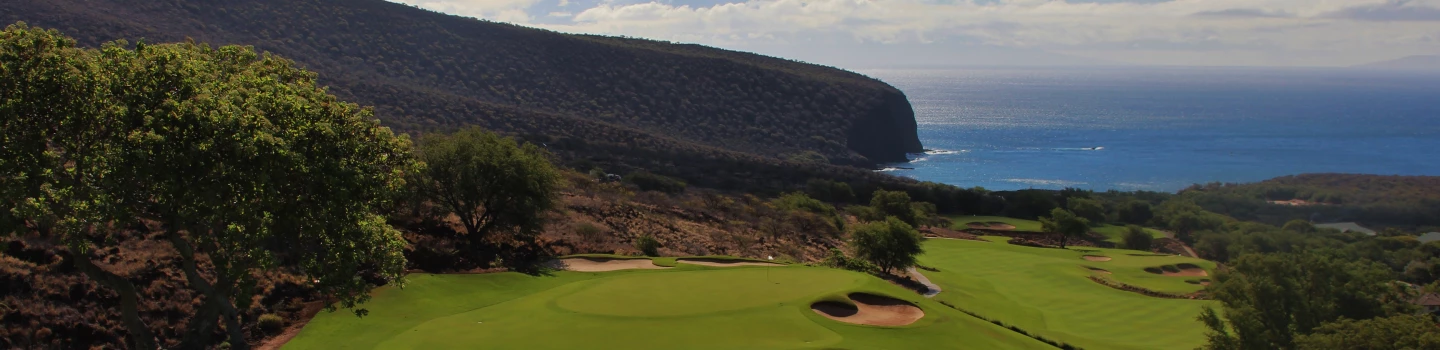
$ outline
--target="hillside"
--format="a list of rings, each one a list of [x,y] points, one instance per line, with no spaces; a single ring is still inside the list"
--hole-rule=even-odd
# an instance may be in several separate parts
[[[1389,60],[1364,64],[1355,66],[1355,68],[1370,69],[1395,70],[1413,70],[1440,71],[1440,55],[1415,55]]]
[[[1440,207],[1440,176],[1396,176],[1353,174],[1303,174],[1280,177],[1256,183],[1244,184],[1213,184],[1193,187],[1181,192],[1206,209],[1244,220],[1254,220],[1279,225],[1289,220],[1304,219],[1320,222],[1343,221],[1357,221],[1379,226],[1412,229],[1440,226],[1440,219],[1434,216]]]
[[[341,98],[372,106],[386,125],[411,133],[448,130],[464,125],[477,125],[545,144],[571,164],[607,166],[607,170],[650,169],[715,187],[748,188],[757,183],[834,174],[857,180],[870,175],[827,166],[782,164],[780,159],[819,154],[835,164],[868,166],[878,162],[903,161],[907,152],[921,152],[911,108],[904,94],[887,84],[851,72],[746,53],[644,40],[566,34],[441,14],[380,0],[228,0],[19,0],[0,3],[0,23],[23,21],[35,26],[57,29],[90,47],[114,40],[169,42],[191,39],[213,45],[243,44],[293,59],[313,71]]]

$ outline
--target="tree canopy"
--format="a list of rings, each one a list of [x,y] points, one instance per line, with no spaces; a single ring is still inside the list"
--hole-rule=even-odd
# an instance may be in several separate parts
[[[886,217],[894,217],[907,224],[913,227],[918,225],[918,219],[911,202],[911,198],[908,193],[900,191],[890,191],[880,190],[874,192],[871,199],[870,206],[874,208]]]
[[[923,238],[913,227],[897,218],[892,216],[883,221],[872,222],[855,225],[851,233],[850,246],[858,258],[871,262],[883,272],[888,273],[914,266],[916,256],[923,252],[922,244]]]
[[[466,237],[472,249],[478,248],[492,232],[511,232],[521,239],[532,236],[543,226],[543,213],[554,206],[559,185],[559,173],[548,159],[548,153],[533,144],[519,144],[514,140],[473,126],[452,134],[433,134],[420,139],[420,157],[426,162],[421,187],[426,196],[446,212],[456,215],[466,230]]]
[[[1068,238],[1082,236],[1089,232],[1089,222],[1086,218],[1079,217],[1067,210],[1060,208],[1056,208],[1051,211],[1050,217],[1041,217],[1042,230],[1049,232],[1056,233],[1061,236],[1060,243],[1061,248],[1064,248]]]
[[[0,147],[17,156],[0,164],[6,194],[21,194],[5,200],[12,228],[57,238],[71,250],[81,271],[119,294],[134,348],[154,348],[153,338],[134,312],[134,289],[127,281],[89,263],[86,251],[114,240],[106,238],[119,227],[147,221],[157,223],[178,252],[189,283],[206,298],[187,330],[186,344],[202,344],[216,312],[225,323],[234,346],[245,347],[238,312],[250,302],[256,274],[283,265],[316,282],[314,286],[334,305],[352,307],[368,298],[362,272],[386,279],[398,279],[404,268],[403,239],[377,215],[413,168],[407,138],[395,136],[365,109],[339,100],[315,83],[315,75],[280,57],[258,54],[248,47],[228,46],[216,49],[193,43],[125,47],[124,43],[108,44],[100,50],[75,49],[74,42],[57,34],[19,24],[6,29],[0,41],[0,119],[5,119]],[[204,277],[197,255],[205,255],[213,280]]]

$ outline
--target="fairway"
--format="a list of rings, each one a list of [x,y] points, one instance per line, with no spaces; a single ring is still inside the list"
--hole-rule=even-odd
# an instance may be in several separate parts
[[[681,264],[672,269],[599,272],[557,272],[553,275],[536,277],[513,273],[441,275],[411,274],[405,289],[382,287],[366,305],[370,315],[360,319],[345,311],[319,314],[285,347],[291,349],[372,348],[430,349],[435,348],[543,349],[614,348],[637,349],[884,349],[907,348],[952,349],[1046,349],[1047,345],[944,306],[870,275],[835,269],[800,266],[759,266],[715,267]],[[847,302],[854,292],[897,298],[923,309],[924,316],[905,326],[883,327],[850,324],[831,319],[811,309],[816,302]]]
[[[1021,232],[1044,232],[1039,221],[996,216],[950,216],[946,218],[952,221],[951,228],[957,230],[964,230],[973,228]],[[1125,225],[1099,225],[1090,227],[1090,231],[1106,237],[1106,241],[1114,243],[1122,243],[1122,237],[1126,230]],[[1162,238],[1167,237],[1164,232],[1150,228],[1143,229],[1154,238]],[[987,224],[1002,223],[1011,227],[994,227],[972,226],[971,223],[983,223]]]
[[[1086,248],[1069,249],[1037,248],[1004,244],[1004,237],[983,237],[991,242],[932,239],[925,243],[926,253],[919,258],[922,265],[938,268],[939,272],[924,272],[929,279],[945,289],[936,298],[985,317],[999,320],[1045,337],[1089,349],[1191,349],[1204,344],[1203,327],[1196,319],[1203,306],[1213,304],[1208,301],[1157,298],[1111,288],[1087,279],[1092,274],[1162,292],[1187,293],[1199,290],[1202,286],[1185,281],[1204,277],[1168,276],[1147,272],[1146,268],[1183,264],[1192,264],[1212,272],[1215,265],[1209,261],[1173,256],[1152,256],[1139,251]],[[1106,262],[1099,258],[1084,259],[1088,256],[1112,258]]]

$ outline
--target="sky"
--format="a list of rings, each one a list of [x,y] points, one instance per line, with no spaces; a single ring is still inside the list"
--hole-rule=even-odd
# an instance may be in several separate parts
[[[1200,66],[1347,66],[1416,55],[1440,55],[1440,0],[390,0],[444,13],[566,32],[627,36],[714,46],[854,69],[990,65],[1059,65],[1130,64]]]

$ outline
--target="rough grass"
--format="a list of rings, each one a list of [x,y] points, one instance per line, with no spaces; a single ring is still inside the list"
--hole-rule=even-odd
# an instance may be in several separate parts
[[[1107,277],[1124,283],[1164,292],[1189,294],[1204,287],[1185,281],[1193,278],[1154,275],[1143,270],[1147,267],[1188,263],[1213,271],[1214,263],[1197,259],[1171,256],[1133,256],[1134,251],[1113,249],[1079,248],[1065,250],[958,240],[928,240],[925,246],[927,252],[919,258],[921,264],[938,268],[940,272],[925,272],[926,276],[945,290],[935,298],[966,310],[1002,321],[1043,337],[1089,349],[1191,349],[1203,344],[1203,327],[1196,319],[1202,306],[1213,304],[1209,301],[1154,298],[1101,285],[1086,278],[1093,273],[1088,267],[1100,268],[1113,272]],[[1092,262],[1081,259],[1085,255],[1111,256],[1112,261]],[[984,237],[989,240],[1003,243],[1004,237]]]
[[[630,270],[596,273],[559,271],[550,276],[533,277],[514,273],[454,275],[411,274],[406,289],[381,288],[366,306],[370,315],[360,319],[347,312],[321,313],[286,347],[297,349],[364,348],[431,348],[572,349],[577,348],[690,349],[894,348],[898,343],[910,348],[1044,349],[1046,345],[949,308],[871,276],[843,270],[803,266],[718,268],[682,264],[670,270]],[[927,313],[926,317],[908,326],[888,328],[853,325],[830,320],[809,310],[815,301],[842,299],[852,292],[886,295],[915,303]]]
[[[1041,232],[1041,224],[1037,221],[995,216],[946,216],[952,223],[951,229],[961,230],[968,229],[967,224],[973,222],[989,223],[996,222],[1009,224],[1016,227],[1013,231],[1026,232]]]
[[[1122,238],[1127,229],[1124,225],[1104,225],[1096,227],[1092,227],[1091,231],[1105,236],[1107,241],[1119,244],[1123,241]],[[1168,237],[1161,231],[1149,228],[1144,228],[1144,230],[1154,238],[1163,238]]]

